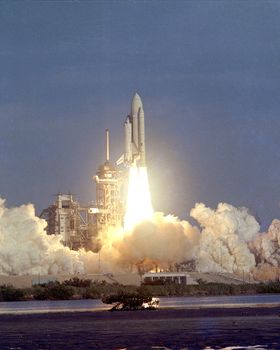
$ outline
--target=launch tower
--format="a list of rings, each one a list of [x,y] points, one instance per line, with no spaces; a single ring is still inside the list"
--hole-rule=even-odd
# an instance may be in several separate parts
[[[118,226],[122,225],[123,215],[123,208],[122,204],[120,190],[121,192],[121,178],[118,169],[110,163],[109,155],[110,157],[109,144],[109,132],[110,131],[106,130],[106,160],[104,164],[99,167],[96,175],[94,178],[96,185],[96,201],[97,231],[99,231],[110,226]]]
[[[47,235],[48,234],[60,235],[62,243],[72,249],[76,250],[82,247],[87,249],[91,249],[92,238],[96,235],[94,218],[90,213],[89,206],[82,207],[74,198],[74,197],[71,193],[65,194],[57,193],[55,202],[41,212],[40,217],[46,220],[48,224],[46,228]]]

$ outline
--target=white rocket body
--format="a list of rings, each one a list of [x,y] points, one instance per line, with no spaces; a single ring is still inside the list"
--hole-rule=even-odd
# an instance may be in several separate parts
[[[132,155],[131,143],[132,137],[132,124],[131,124],[129,116],[128,116],[124,124],[125,132],[125,148],[124,159],[131,159]]]
[[[131,113],[126,119],[124,124],[125,138],[125,151],[124,153],[117,162],[117,164],[123,163],[128,166],[138,163],[140,167],[146,165],[145,147],[145,135],[144,118],[144,114],[143,105],[140,96],[136,93],[132,100],[131,109]]]

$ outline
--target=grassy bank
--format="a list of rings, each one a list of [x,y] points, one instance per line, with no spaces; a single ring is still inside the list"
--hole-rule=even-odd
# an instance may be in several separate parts
[[[45,284],[33,286],[33,288],[19,289],[9,285],[4,285],[0,286],[0,301],[38,300],[59,300],[82,299],[100,299],[111,294],[122,293],[134,293],[138,291],[139,287],[133,286],[125,286],[118,284],[109,284],[105,282],[97,282],[89,280],[80,280],[76,278],[61,283],[57,282],[52,282]],[[139,288],[145,289],[145,292],[152,296],[206,296],[229,295],[243,295],[273,293],[280,293],[280,282],[274,282],[255,284],[243,284],[239,285],[215,283],[204,283],[201,281],[199,285],[180,285],[172,284],[150,285],[144,285]]]

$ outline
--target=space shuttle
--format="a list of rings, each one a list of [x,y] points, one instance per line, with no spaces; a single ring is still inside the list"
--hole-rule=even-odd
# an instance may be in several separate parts
[[[131,108],[131,114],[126,117],[124,125],[125,147],[124,153],[117,162],[117,165],[122,164],[122,163],[127,166],[136,165],[142,167],[146,166],[145,143],[144,113],[143,105],[140,96],[136,93],[132,99]]]

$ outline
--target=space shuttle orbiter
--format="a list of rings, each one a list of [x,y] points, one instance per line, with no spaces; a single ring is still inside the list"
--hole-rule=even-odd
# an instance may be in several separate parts
[[[125,149],[124,153],[117,162],[117,166],[122,163],[128,166],[135,164],[142,166],[146,166],[145,143],[144,113],[143,106],[140,96],[136,93],[132,99],[131,108],[131,114],[127,116],[124,124],[125,140]]]

